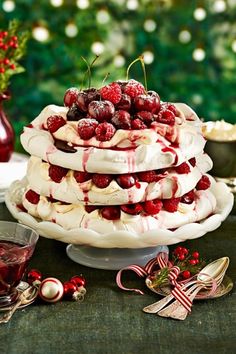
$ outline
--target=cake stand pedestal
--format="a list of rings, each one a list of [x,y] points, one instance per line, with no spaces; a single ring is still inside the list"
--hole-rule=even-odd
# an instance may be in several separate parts
[[[143,266],[151,259],[156,257],[158,253],[163,252],[168,252],[168,246],[161,246],[136,249],[128,248],[98,248],[89,246],[81,245],[69,244],[66,249],[67,254],[70,259],[77,263],[90,267],[99,269],[114,270],[119,270],[123,268],[132,264]]]

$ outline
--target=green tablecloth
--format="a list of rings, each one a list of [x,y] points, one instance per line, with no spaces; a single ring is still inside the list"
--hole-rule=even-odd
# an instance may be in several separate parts
[[[0,325],[0,354],[40,354],[99,353],[103,354],[122,353],[165,353],[172,354],[185,353],[198,354],[213,353],[230,354],[236,352],[236,289],[226,296],[218,299],[194,302],[192,313],[185,321],[177,321],[143,313],[141,309],[159,298],[144,286],[144,280],[137,277],[133,274],[126,274],[126,280],[130,286],[142,288],[145,292],[144,296],[122,291],[116,285],[115,281],[116,271],[97,270],[79,265],[68,258],[65,251],[66,245],[57,241],[46,239],[41,237],[37,245],[35,253],[29,267],[40,269],[45,276],[54,276],[64,281],[76,274],[83,274],[87,280],[87,294],[84,302],[80,304],[70,301],[64,301],[51,305],[39,301],[28,307],[17,312],[8,324]],[[235,283],[236,275],[236,216],[231,214],[218,230],[208,234],[201,238],[185,243],[186,247],[198,250],[204,258],[215,259],[226,255],[230,257],[231,263],[227,273]],[[0,220],[13,220],[4,204],[0,204]]]

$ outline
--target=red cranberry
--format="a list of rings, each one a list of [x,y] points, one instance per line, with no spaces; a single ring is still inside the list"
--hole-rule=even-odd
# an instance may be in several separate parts
[[[87,181],[91,179],[92,178],[92,174],[91,174],[87,172],[74,171],[74,177],[77,183],[82,183]]]
[[[133,187],[135,184],[137,179],[135,175],[131,174],[122,174],[124,175],[120,175],[116,178],[117,182],[122,188],[127,189]]]
[[[111,123],[118,129],[123,129],[127,130],[131,129],[131,120],[130,115],[127,111],[123,110],[117,110],[112,118]]]
[[[155,92],[153,91],[149,91],[147,95],[140,95],[135,97],[134,102],[135,107],[137,111],[148,111],[154,113],[159,111],[160,107],[160,99],[159,95]]]
[[[127,95],[127,94],[123,94],[122,93],[121,98],[118,104],[116,104],[116,109],[121,110],[129,111],[131,107],[131,100],[130,96]]]
[[[34,191],[30,189],[30,190],[27,191],[25,195],[26,199],[31,203],[34,204],[38,204],[38,203],[40,199],[40,195],[35,192]]]
[[[132,215],[136,215],[140,214],[143,210],[142,205],[139,203],[135,203],[137,204],[131,204],[123,205],[121,206],[121,210],[126,213]]]
[[[187,193],[181,197],[181,202],[186,204],[190,204],[194,201],[195,197],[194,191],[191,191]]]
[[[85,205],[85,209],[87,213],[90,213],[97,209],[98,209],[98,207],[93,205]]]
[[[88,111],[90,116],[95,119],[99,121],[99,122],[108,121],[110,120],[115,112],[115,109],[113,104],[109,101],[92,101],[88,106]]]
[[[108,220],[116,220],[120,219],[120,211],[119,207],[115,206],[108,206],[106,207],[105,207],[101,209],[101,213],[102,217]]]
[[[78,96],[79,90],[75,87],[71,87],[73,88],[69,88],[65,93],[64,98],[64,105],[68,107],[71,107],[76,101]]]

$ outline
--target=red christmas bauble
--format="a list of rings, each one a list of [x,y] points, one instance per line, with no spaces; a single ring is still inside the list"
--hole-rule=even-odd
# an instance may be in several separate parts
[[[35,269],[31,269],[28,273],[27,276],[27,280],[29,284],[36,286],[40,284],[42,279],[42,274],[39,270]]]
[[[79,287],[81,286],[85,287],[86,283],[86,282],[85,278],[81,275],[80,276],[76,275],[74,276],[70,279],[71,282],[76,284],[78,288]]]
[[[41,299],[45,301],[50,303],[54,303],[60,300],[63,296],[64,291],[63,286],[63,284],[56,278],[51,277],[49,278],[44,279],[40,285],[39,290],[39,295]]]

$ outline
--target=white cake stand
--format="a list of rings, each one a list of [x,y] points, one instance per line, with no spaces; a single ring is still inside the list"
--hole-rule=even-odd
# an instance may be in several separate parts
[[[20,222],[34,229],[42,236],[69,243],[67,247],[67,254],[73,261],[90,267],[104,269],[120,269],[127,265],[134,264],[144,265],[150,259],[156,256],[158,252],[169,249],[165,246],[200,237],[209,232],[214,230],[219,227],[223,220],[225,220],[232,208],[234,200],[233,195],[225,184],[221,182],[213,182],[211,186],[211,192],[215,195],[217,204],[214,214],[200,222],[190,223],[180,227],[173,231],[167,230],[151,230],[141,234],[134,233],[127,231],[118,231],[106,234],[100,234],[92,230],[79,228],[70,230],[66,230],[54,223],[37,219],[27,213],[20,210],[17,205],[21,204],[23,194],[27,184],[24,178],[22,181],[15,181],[10,187],[6,194],[5,202],[12,215]]]

